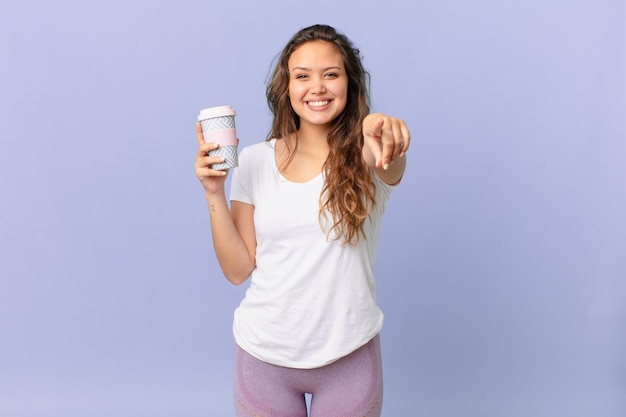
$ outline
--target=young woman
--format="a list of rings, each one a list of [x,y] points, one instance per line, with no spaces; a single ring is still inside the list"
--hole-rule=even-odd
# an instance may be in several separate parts
[[[373,267],[381,219],[390,194],[404,173],[410,138],[409,130],[402,120],[382,114],[369,114],[369,77],[362,65],[359,52],[346,36],[329,26],[316,25],[301,30],[293,36],[280,55],[267,89],[267,99],[274,118],[267,140],[244,148],[239,155],[239,166],[233,170],[229,207],[224,188],[227,171],[212,170],[211,165],[222,161],[206,154],[218,145],[203,142],[200,124],[196,126],[199,148],[195,168],[208,202],[215,253],[226,278],[237,286],[250,278],[250,286],[235,313],[233,329],[236,345],[236,355],[234,391],[237,416],[290,417],[307,417],[304,393],[311,393],[311,417],[380,417],[382,402],[382,375],[379,333],[383,323],[383,315],[376,303]]]

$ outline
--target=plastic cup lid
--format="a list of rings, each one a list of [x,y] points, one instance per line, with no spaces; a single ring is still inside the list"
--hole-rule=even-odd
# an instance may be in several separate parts
[[[235,110],[230,106],[218,106],[204,109],[200,111],[198,118],[199,121],[206,119],[218,117],[229,116],[235,116],[236,114]]]

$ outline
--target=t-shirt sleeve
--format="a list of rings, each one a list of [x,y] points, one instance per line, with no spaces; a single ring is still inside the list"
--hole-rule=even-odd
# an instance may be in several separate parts
[[[245,147],[238,156],[238,167],[233,168],[231,181],[230,194],[230,201],[237,201],[249,204],[254,204],[250,191],[251,179],[250,172],[251,174],[251,167],[247,157],[248,157],[248,153]]]
[[[390,185],[384,182],[377,174],[374,169],[371,169],[370,173],[379,195],[383,198],[385,202],[389,199],[391,193],[398,185]]]

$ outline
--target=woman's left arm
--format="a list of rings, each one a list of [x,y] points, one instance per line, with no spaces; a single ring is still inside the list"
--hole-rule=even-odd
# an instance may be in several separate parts
[[[384,114],[371,114],[366,116],[363,122],[363,127],[364,145],[362,151],[362,156],[365,163],[374,169],[380,178],[387,184],[397,184],[401,179],[404,173],[406,166],[406,153],[409,147],[410,141],[410,132],[404,121]]]

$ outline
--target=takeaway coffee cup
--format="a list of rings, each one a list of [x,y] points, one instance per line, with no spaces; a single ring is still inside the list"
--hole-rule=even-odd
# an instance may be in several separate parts
[[[198,119],[202,127],[203,136],[205,143],[218,143],[220,147],[209,152],[209,156],[222,156],[226,160],[222,163],[213,164],[212,168],[218,170],[222,170],[238,166],[237,143],[237,139],[235,125],[235,119],[236,111],[230,106],[219,106],[201,110]]]

